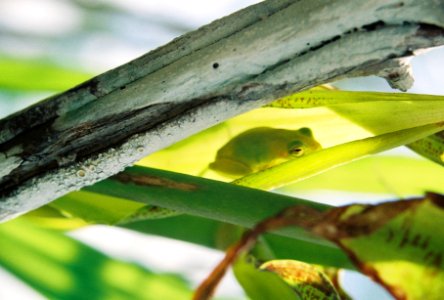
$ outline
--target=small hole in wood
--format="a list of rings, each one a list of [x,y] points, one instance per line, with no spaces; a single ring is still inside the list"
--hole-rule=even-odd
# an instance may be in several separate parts
[[[217,69],[219,67],[219,63],[215,62],[213,65],[213,69]]]

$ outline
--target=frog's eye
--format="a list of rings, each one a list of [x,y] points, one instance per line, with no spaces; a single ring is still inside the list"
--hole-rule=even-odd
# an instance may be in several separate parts
[[[290,149],[289,153],[291,154],[289,155],[297,156],[301,156],[305,153],[304,152],[303,148],[292,148],[294,149]]]
[[[308,137],[313,137],[313,135],[311,129],[307,128],[308,127],[304,127],[299,129],[299,133],[300,133]]]
[[[293,156],[301,156],[304,154],[303,143],[300,141],[292,141],[288,146],[288,153]]]

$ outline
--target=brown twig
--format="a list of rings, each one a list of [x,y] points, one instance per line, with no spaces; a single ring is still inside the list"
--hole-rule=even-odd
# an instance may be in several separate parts
[[[318,222],[323,214],[318,211],[308,207],[299,205],[291,207],[285,209],[276,215],[266,219],[257,224],[254,228],[244,233],[240,240],[227,249],[225,256],[221,262],[216,266],[210,274],[199,286],[194,293],[193,300],[204,300],[211,299],[217,287],[230,265],[244,252],[248,252],[255,244],[259,236],[263,233],[281,228],[294,225],[300,226],[306,228]]]

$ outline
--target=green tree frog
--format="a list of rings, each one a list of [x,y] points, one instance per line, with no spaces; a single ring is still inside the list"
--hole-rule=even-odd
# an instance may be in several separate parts
[[[297,130],[293,130],[279,129],[267,127],[258,127],[246,131],[236,136],[218,150],[215,161],[209,165],[210,169],[231,177],[237,177],[242,176],[265,169],[283,162],[292,158],[299,157],[318,150],[322,148],[320,144],[314,139],[312,132],[309,128],[301,128]]]

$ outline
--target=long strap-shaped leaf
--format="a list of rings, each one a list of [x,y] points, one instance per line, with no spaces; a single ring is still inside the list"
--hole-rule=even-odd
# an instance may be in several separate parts
[[[329,106],[341,104],[389,101],[409,101],[413,102],[420,101],[440,101],[444,102],[444,96],[420,94],[402,93],[369,92],[353,91],[344,91],[336,90],[327,86],[320,86],[304,92],[296,93],[279,99],[267,105],[267,107],[284,108],[308,108],[322,106]]]
[[[322,106],[333,106],[344,104],[379,102],[407,101],[413,103],[424,104],[437,102],[438,106],[444,107],[444,96],[436,95],[428,95],[405,93],[364,92],[350,91],[341,91],[327,85],[322,85],[303,92],[293,94],[279,99],[267,105],[267,107],[282,108],[308,108]],[[433,135],[417,141],[408,145],[409,148],[429,159],[439,164],[444,165],[444,133],[437,133]],[[430,115],[430,113],[424,109],[419,110],[417,109],[414,114]],[[433,110],[434,106],[429,108]]]
[[[47,299],[143,299],[147,300],[162,299],[188,299],[191,291],[183,280],[170,274],[158,274],[134,264],[114,259],[70,237],[51,230],[46,230],[26,220],[22,219],[0,225],[0,238],[1,242],[0,261],[0,266],[14,275],[40,293]]]
[[[416,152],[421,155],[439,164],[444,166],[444,131],[441,131],[425,138],[414,142],[408,145],[408,147]]]
[[[84,189],[88,191],[114,197],[122,198],[179,211],[186,214],[207,218],[247,227],[251,227],[261,220],[289,206],[298,205],[306,206],[321,210],[326,210],[329,206],[322,204],[278,194],[266,192],[234,185],[187,175],[143,167],[132,167],[121,173],[106,180],[97,183]],[[292,230],[279,233],[284,235],[306,240],[322,243],[323,241],[305,234],[303,230]]]
[[[410,143],[444,129],[444,123],[436,123],[404,130],[396,131],[365,139],[343,144],[312,153],[304,157],[291,160],[271,168],[255,173],[246,176],[233,182],[236,184],[255,188],[266,189],[273,189],[308,177],[327,169],[367,155],[376,153],[390,149],[399,146]]]

